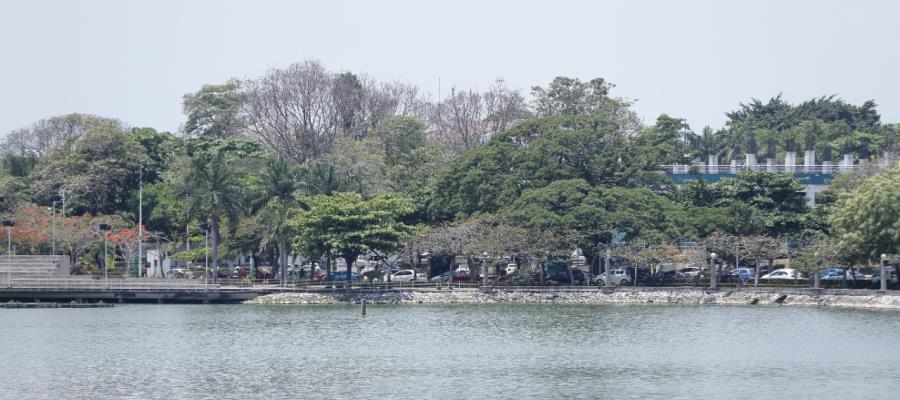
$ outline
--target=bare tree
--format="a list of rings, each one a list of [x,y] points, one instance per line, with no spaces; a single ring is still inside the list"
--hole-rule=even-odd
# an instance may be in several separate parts
[[[121,131],[126,129],[125,125],[116,119],[106,118],[94,115],[73,113],[40,120],[29,126],[11,131],[0,145],[0,154],[13,154],[41,156],[60,144],[68,143],[82,136],[89,131]]]
[[[460,151],[467,151],[478,147],[487,141],[494,134],[505,130],[527,117],[528,113],[526,102],[518,92],[508,89],[502,79],[498,79],[487,92],[482,94],[474,90],[459,90],[452,88],[449,96],[438,103],[431,105],[428,119],[438,139],[443,141]]]
[[[243,109],[247,120],[249,133],[263,142],[271,152],[300,164],[318,158],[332,148],[337,128],[336,107],[334,103],[333,76],[317,61],[306,61],[294,64],[284,69],[275,69],[260,78],[243,82],[245,101]]]

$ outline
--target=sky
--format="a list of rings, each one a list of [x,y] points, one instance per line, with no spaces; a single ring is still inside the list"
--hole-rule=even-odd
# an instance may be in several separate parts
[[[181,97],[209,83],[258,77],[271,69],[308,59],[321,60],[330,70],[365,73],[377,79],[411,82],[436,96],[439,79],[445,95],[451,86],[484,90],[499,77],[525,94],[531,86],[548,84],[557,75],[587,80],[600,76],[615,84],[614,95],[637,100],[634,108],[647,124],[663,113],[685,119],[696,130],[724,125],[725,113],[754,98],[767,99],[779,94],[792,103],[832,93],[855,105],[874,98],[885,122],[900,122],[900,54],[898,50],[900,1],[568,1],[263,1],[220,0],[216,1],[97,1],[0,0],[0,135],[47,117],[75,112],[118,118],[130,125],[176,131],[183,122]]]

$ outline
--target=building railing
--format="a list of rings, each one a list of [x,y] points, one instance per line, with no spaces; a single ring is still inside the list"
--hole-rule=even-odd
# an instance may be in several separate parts
[[[811,165],[768,165],[764,164],[748,165],[743,164],[727,165],[716,165],[696,164],[692,165],[676,164],[660,165],[657,167],[666,173],[677,174],[690,174],[695,172],[701,174],[724,174],[737,173],[745,171],[785,173],[811,173],[834,174],[854,171],[862,168],[858,165],[833,165],[829,164]]]

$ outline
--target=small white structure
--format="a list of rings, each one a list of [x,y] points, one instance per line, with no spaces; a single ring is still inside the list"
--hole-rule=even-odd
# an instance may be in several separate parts
[[[157,247],[156,249],[147,249],[145,254],[149,267],[147,271],[147,277],[161,277],[168,276],[168,274],[171,269],[171,259],[167,257],[164,253],[161,255],[160,251]]]

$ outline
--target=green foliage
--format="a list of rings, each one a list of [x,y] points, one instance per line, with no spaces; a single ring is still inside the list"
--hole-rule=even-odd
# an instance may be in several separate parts
[[[34,174],[34,196],[39,204],[48,204],[62,193],[66,194],[68,207],[76,213],[106,214],[127,209],[127,202],[133,189],[138,186],[140,171],[143,165],[151,165],[152,161],[141,144],[130,134],[116,131],[91,131],[67,146],[54,148],[47,156],[42,157]]]
[[[528,120],[505,132],[495,135],[488,144],[466,154],[439,176],[435,184],[434,195],[430,210],[433,216],[440,219],[471,215],[482,212],[492,213],[516,200],[524,190],[543,187],[556,180],[581,179],[593,186],[627,185],[640,169],[641,162],[624,134],[616,123],[601,115],[594,117],[551,117]]]
[[[743,172],[735,179],[724,179],[714,184],[708,184],[698,180],[686,183],[676,193],[675,198],[687,207],[690,215],[689,221],[695,233],[701,237],[716,232],[723,232],[740,235],[764,234],[774,236],[799,233],[808,223],[807,215],[809,211],[801,186],[791,175],[765,172],[749,172]]]
[[[316,257],[334,252],[349,262],[355,261],[357,256],[368,250],[391,252],[398,250],[402,238],[412,232],[411,227],[401,222],[401,217],[413,211],[409,199],[394,196],[380,195],[367,200],[355,193],[336,193],[330,196],[318,195],[304,201],[308,209],[300,213],[292,219],[292,223],[299,235],[294,239],[294,247],[310,257]]]
[[[521,197],[503,211],[506,218],[514,224],[562,235],[572,236],[580,247],[592,247],[599,241],[609,243],[613,231],[624,232],[629,239],[639,238],[656,243],[672,241],[680,236],[680,228],[684,221],[684,214],[673,202],[645,188],[627,188],[615,187],[600,189],[591,186],[582,179],[556,181],[542,188],[526,190]]]
[[[856,250],[852,257],[858,260],[877,259],[882,254],[900,254],[900,169],[893,169],[868,179],[852,192],[842,195],[832,210],[830,221],[843,247]]]
[[[207,137],[223,139],[238,135],[244,127],[244,123],[240,113],[240,108],[243,102],[243,96],[239,90],[238,81],[232,80],[223,84],[217,85],[204,85],[198,92],[185,94],[183,98],[183,110],[187,116],[187,120],[184,126],[184,131],[187,137]]]

